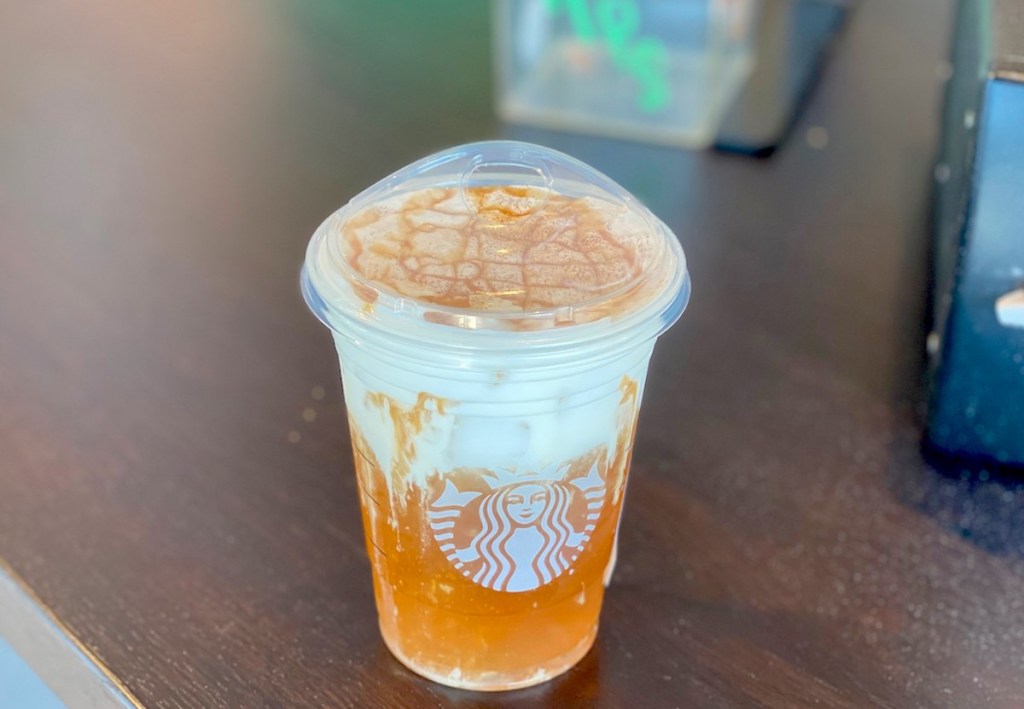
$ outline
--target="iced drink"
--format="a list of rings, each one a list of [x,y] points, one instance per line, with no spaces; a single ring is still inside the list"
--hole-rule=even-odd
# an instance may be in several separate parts
[[[654,340],[683,312],[690,288],[681,247],[665,226],[607,177],[560,153],[524,143],[492,142],[459,147],[420,161],[376,184],[329,218],[311,239],[303,274],[303,292],[312,309],[332,329],[340,361],[381,633],[391,652],[413,671],[449,686],[501,691],[540,683],[570,668],[594,642],[605,584],[610,578],[638,411]]]

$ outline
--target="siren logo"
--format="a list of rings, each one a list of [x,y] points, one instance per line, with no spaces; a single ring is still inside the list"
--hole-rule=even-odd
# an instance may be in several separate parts
[[[539,471],[516,474],[508,471],[482,476],[490,491],[461,491],[449,480],[429,511],[430,525],[441,550],[460,572],[477,584],[496,591],[521,592],[535,589],[552,581],[570,568],[589,540],[605,503],[606,487],[595,462],[586,475],[566,481],[570,466],[550,466]]]

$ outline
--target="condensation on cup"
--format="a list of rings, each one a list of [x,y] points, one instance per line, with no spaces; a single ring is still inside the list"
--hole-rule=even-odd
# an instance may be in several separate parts
[[[340,363],[380,627],[384,642],[399,661],[420,675],[449,686],[479,690],[507,690],[541,683],[571,668],[594,643],[605,585],[610,579],[637,418],[648,365],[656,338],[680,317],[691,291],[683,251],[669,229],[627,192],[604,175],[566,155],[532,144],[501,141],[459,146],[418,161],[358,195],[319,226],[309,244],[301,283],[309,307],[332,330]]]

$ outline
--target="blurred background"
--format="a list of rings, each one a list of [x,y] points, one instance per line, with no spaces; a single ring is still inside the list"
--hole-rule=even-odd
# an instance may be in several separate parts
[[[50,1],[0,4],[0,569],[31,590],[109,678],[146,706],[292,706],[315,694],[323,706],[398,694],[419,703],[456,700],[393,669],[376,639],[334,355],[298,292],[298,273],[309,236],[324,218],[365,187],[419,157],[459,143],[501,137],[542,143],[590,163],[639,197],[680,236],[695,286],[691,307],[656,352],[645,402],[620,567],[606,603],[607,632],[589,663],[542,699],[625,706],[636,686],[648,687],[654,705],[764,706],[763,675],[790,676],[777,706],[829,699],[837,706],[1017,706],[1024,649],[1024,494],[1012,470],[1024,460],[1021,327],[1020,150],[1021,3],[941,0],[597,0],[205,2]],[[65,702],[78,691],[31,641],[0,645],[0,707],[43,707],[10,677],[39,673]],[[24,626],[0,597],[0,638]],[[669,628],[657,620],[668,612],[690,619]]]

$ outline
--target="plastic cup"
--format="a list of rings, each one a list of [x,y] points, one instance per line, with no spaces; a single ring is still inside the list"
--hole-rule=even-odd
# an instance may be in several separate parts
[[[327,219],[311,238],[302,275],[302,291],[310,307],[333,333],[340,362],[381,634],[392,654],[414,672],[444,685],[477,690],[504,690],[539,684],[569,669],[588,652],[595,639],[604,588],[610,579],[638,412],[654,341],[682,314],[690,289],[682,249],[667,227],[612,180],[564,154],[530,144],[501,141],[460,146],[423,159],[375,184]]]

